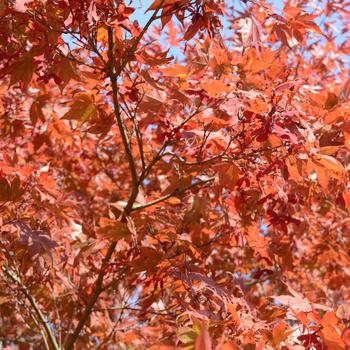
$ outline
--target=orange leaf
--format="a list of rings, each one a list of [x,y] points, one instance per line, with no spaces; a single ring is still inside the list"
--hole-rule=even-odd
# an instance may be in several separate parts
[[[236,310],[236,309],[235,305],[228,303],[226,305],[232,317],[232,320],[235,326],[237,327],[241,324],[241,320]]]
[[[217,348],[217,350],[241,350],[242,348],[233,342],[231,341],[232,342],[228,342],[224,344],[220,347]]]
[[[266,102],[261,98],[258,97],[256,98],[250,102],[249,101],[250,110],[253,112],[258,114],[267,113],[269,110],[270,109],[268,103]]]
[[[151,10],[156,10],[159,6],[163,7],[171,5],[179,1],[169,0],[155,0],[147,10],[146,12],[150,11]]]
[[[32,104],[30,110],[30,119],[34,127],[36,124],[38,119],[39,119],[43,122],[45,121],[45,117],[42,110],[48,97],[47,95],[42,95],[44,96],[39,96]]]
[[[106,44],[108,40],[108,31],[106,26],[104,24],[97,29],[97,34],[96,39],[104,44]]]
[[[300,171],[301,170],[299,166],[298,166],[299,164],[297,160],[294,156],[293,157],[292,155],[288,157],[285,162],[287,167],[290,178],[297,182],[302,180],[302,177]]]
[[[272,340],[274,346],[276,346],[280,344],[288,335],[288,332],[286,332],[287,328],[285,322],[280,322],[275,328],[274,326],[273,332],[272,330],[273,341]]]
[[[227,84],[220,80],[208,80],[205,82],[200,84],[201,87],[206,91],[207,91],[208,95],[212,97],[216,97],[222,93],[227,93],[231,91],[231,86]]]
[[[327,94],[327,98],[325,102],[325,109],[330,110],[338,104],[338,96],[336,94],[328,92]]]
[[[90,96],[84,93],[75,96],[72,106],[70,110],[62,117],[62,119],[73,120],[79,120],[79,124],[81,125],[87,121],[96,118],[97,114],[97,110]]]
[[[10,85],[13,85],[20,81],[26,86],[28,85],[32,78],[35,68],[33,60],[33,58],[28,55],[24,56],[23,56],[17,61],[15,63],[11,68],[12,68],[12,72],[11,76]]]
[[[180,65],[181,64],[174,64],[173,66],[160,69],[161,72],[166,76],[174,76],[184,78],[186,78],[188,74],[188,67]]]
[[[23,187],[22,186],[20,179],[18,175],[16,175],[12,180],[11,182],[9,181],[4,177],[0,177],[0,202],[6,202],[10,201],[14,202],[18,201],[25,191]]]
[[[6,178],[2,177],[0,177],[0,202],[6,202],[11,200],[11,186],[9,182]]]
[[[344,85],[339,94],[339,102],[341,103],[347,101],[350,97],[350,78],[349,78]]]
[[[326,169],[322,167],[316,166],[314,168],[316,172],[318,181],[322,188],[326,193],[328,193],[329,177],[329,175]]]
[[[212,344],[208,329],[204,323],[201,323],[200,332],[197,338],[196,339],[195,346],[195,350],[212,350]]]
[[[325,168],[328,172],[329,176],[340,180],[344,178],[346,172],[345,169],[341,163],[335,158],[331,156],[321,154],[317,154],[312,157],[313,162],[317,165]]]
[[[325,35],[324,34],[320,28],[316,23],[312,21],[304,20],[305,21],[301,22],[305,28],[309,31],[314,32],[321,35]]]
[[[277,86],[274,90],[275,94],[277,94],[281,93],[285,90],[289,90],[295,86],[299,85],[303,83],[303,80],[295,80],[293,81],[287,81]]]
[[[131,233],[128,227],[127,223],[125,223],[115,220],[104,217],[103,216],[100,220],[100,227],[97,231],[97,233],[108,239],[112,241],[116,241],[120,239],[124,238],[130,235]]]

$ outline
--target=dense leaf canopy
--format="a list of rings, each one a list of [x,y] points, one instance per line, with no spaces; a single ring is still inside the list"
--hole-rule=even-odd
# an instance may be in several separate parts
[[[350,151],[349,4],[342,0],[315,1],[289,0],[277,8],[265,1],[181,0],[130,1],[92,0],[0,0],[0,8],[0,310],[0,347],[7,349],[89,350],[98,349],[290,350],[315,349],[350,350],[350,196],[349,175]]]

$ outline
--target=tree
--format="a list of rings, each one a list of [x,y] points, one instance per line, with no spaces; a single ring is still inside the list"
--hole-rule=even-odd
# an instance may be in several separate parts
[[[350,147],[348,56],[349,4],[341,0],[323,2],[299,0],[286,2],[280,12],[264,1],[180,0],[131,1],[93,0],[2,0],[0,7],[0,65],[1,91],[0,188],[1,232],[0,255],[0,341],[4,349],[169,349],[350,349],[349,167]]]

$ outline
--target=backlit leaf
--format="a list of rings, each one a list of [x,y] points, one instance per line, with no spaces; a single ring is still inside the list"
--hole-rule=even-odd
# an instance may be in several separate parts
[[[74,120],[79,120],[79,126],[90,120],[93,120],[97,115],[97,110],[90,96],[82,93],[76,96],[75,97],[69,111],[61,119]]]
[[[111,241],[116,241],[123,238],[127,237],[131,235],[131,233],[128,227],[127,223],[122,222],[104,217],[100,219],[100,226],[98,230],[97,231],[98,234]]]

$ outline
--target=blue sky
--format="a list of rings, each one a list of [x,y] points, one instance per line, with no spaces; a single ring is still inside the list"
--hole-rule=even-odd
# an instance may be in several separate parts
[[[153,1],[135,0],[132,5],[136,7],[136,11],[131,15],[131,20],[137,20],[141,26],[144,26],[147,22],[152,14],[152,11],[146,12],[147,9]],[[273,0],[268,3],[273,4],[276,14],[281,14],[284,7],[284,1]],[[226,3],[229,4],[234,5],[236,9],[243,9],[245,5],[241,0],[226,0]],[[316,18],[315,21],[320,27],[323,31],[324,25],[325,15]],[[224,33],[229,31],[230,23],[226,20],[224,15],[221,19],[224,29]],[[336,44],[340,44],[342,42],[347,39],[345,35],[338,35],[335,41]],[[172,54],[176,56],[182,53],[176,48],[171,48]],[[335,29],[340,31],[340,28],[337,28],[337,23],[338,25],[336,16],[333,16],[334,24]],[[306,7],[309,13],[313,13],[314,11],[311,6],[308,8]],[[325,8],[326,4],[326,0],[323,0],[324,4],[320,8]],[[310,1],[310,4],[314,3],[314,1]]]
[[[153,0],[132,0],[132,6],[136,8],[135,12],[131,16],[131,20],[137,20],[142,28],[145,25],[151,16],[153,11],[146,12],[147,8],[153,3]],[[272,2],[274,9],[277,14],[281,14],[284,6],[284,2],[277,0],[272,0]],[[226,0],[226,3],[235,6],[235,9],[242,9],[246,6],[243,1],[239,0]],[[221,19],[224,28],[223,33],[224,35],[229,33],[230,29],[229,30],[230,24],[224,16],[222,16]],[[169,52],[176,57],[181,58],[182,54],[181,50],[176,47],[171,47]],[[347,39],[349,39],[349,35],[343,34],[336,37],[335,43],[338,45],[343,42]],[[340,31],[341,21],[337,21],[337,16],[333,16],[331,19],[334,23],[334,31]],[[316,18],[315,21],[320,27],[324,31],[324,25],[325,15]],[[71,37],[64,34],[63,37],[64,40],[71,45],[73,43]],[[169,47],[166,46],[166,42],[160,39],[160,43],[164,44],[164,49],[168,49]],[[309,12],[310,13],[314,12],[313,11],[310,5]],[[325,8],[326,4],[325,3],[320,7]],[[319,39],[325,42],[324,38],[320,37]],[[313,3],[315,1],[310,1],[309,4]],[[349,62],[349,58],[347,61]],[[323,0],[325,2],[327,1]]]

